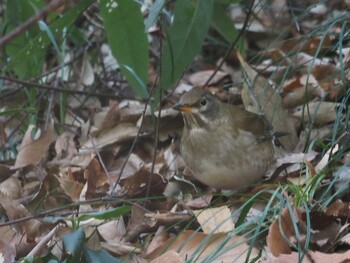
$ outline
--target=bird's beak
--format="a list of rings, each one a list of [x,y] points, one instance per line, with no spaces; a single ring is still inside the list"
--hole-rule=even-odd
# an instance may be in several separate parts
[[[173,109],[183,112],[191,112],[192,110],[192,106],[190,106],[186,104],[180,103],[181,102],[177,103],[173,106]]]

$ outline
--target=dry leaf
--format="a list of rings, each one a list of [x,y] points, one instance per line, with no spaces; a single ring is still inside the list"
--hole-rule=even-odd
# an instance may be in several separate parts
[[[91,150],[97,148],[97,149],[101,149],[104,147],[117,143],[123,142],[127,140],[129,140],[135,137],[139,129],[132,124],[130,123],[122,123],[118,125],[109,130],[103,131],[98,137],[94,138],[93,137],[94,143],[94,147],[93,145],[91,141],[92,140],[87,141],[83,146],[81,146],[80,152],[82,153],[87,152],[91,152]]]
[[[172,263],[182,263],[184,262],[181,258],[180,254],[174,251],[175,250],[172,250],[168,251],[162,255],[151,261],[151,263],[165,263],[163,262]]]
[[[279,218],[275,219],[273,223],[270,225],[268,235],[266,239],[268,247],[274,256],[278,256],[282,254],[291,254],[291,249],[289,244],[284,238],[285,235],[289,239],[295,236],[295,231],[293,225],[293,221],[290,214],[289,210],[286,206],[282,212]],[[281,229],[284,235],[281,234],[279,224],[281,224]]]
[[[60,134],[56,140],[55,145],[56,155],[55,159],[58,160],[64,159],[66,158],[70,160],[70,159],[77,154],[76,144],[75,143],[72,134],[64,133]]]
[[[320,126],[335,121],[338,117],[339,113],[338,112],[338,108],[341,107],[341,103],[336,103],[323,101],[313,101],[305,104],[294,109],[294,113],[292,115],[297,118],[305,122],[313,122],[314,125]],[[342,116],[342,113],[339,114]]]
[[[15,262],[16,253],[16,249],[15,246],[9,243],[3,242],[5,241],[0,240],[0,259],[2,263],[10,263]]]
[[[313,75],[308,75],[304,74],[304,75],[285,82],[282,92],[283,100],[283,106],[287,108],[291,108],[295,107],[299,105],[304,105],[305,102],[310,100],[316,97],[320,97],[321,98],[325,97],[325,92],[321,88],[318,82]]]
[[[81,70],[80,77],[80,81],[85,85],[91,85],[94,83],[95,77],[93,69],[90,62],[89,56],[85,53],[83,57],[82,69]]]
[[[232,231],[235,227],[233,221],[231,217],[231,213],[228,207],[226,206],[221,206],[223,207],[207,208],[209,209],[197,210],[193,211],[198,221],[202,228],[203,232],[207,234],[224,232],[222,233],[224,233]]]
[[[260,108],[271,123],[275,131],[283,132],[287,132],[289,135],[279,138],[279,140],[284,148],[290,151],[294,149],[298,142],[297,136],[293,121],[291,119],[286,113],[282,106],[282,101],[281,97],[271,86],[266,79],[261,76],[248,65],[244,60],[242,56],[238,53],[239,60],[244,71],[247,74],[250,84],[244,83],[244,87],[242,91],[242,99],[245,106],[246,110],[256,113],[261,113]],[[253,90],[248,86],[253,85]]]
[[[17,179],[18,178],[13,176],[4,181],[0,184],[0,192],[1,194],[13,199],[17,199],[21,197],[22,197],[22,192],[23,190],[20,181]]]
[[[35,139],[32,138],[32,133],[35,127],[35,126],[30,124],[23,138],[16,160],[15,164],[13,168],[16,169],[24,167],[30,165],[37,165],[45,156],[48,150],[51,143],[54,139],[54,124],[53,120],[51,120],[46,131],[41,128],[41,134],[39,138]]]
[[[177,251],[183,261],[200,262],[204,260],[215,263],[228,262],[242,263],[246,261],[247,253],[250,248],[243,237],[235,236],[231,236],[221,233],[222,234],[207,235],[201,232],[189,231],[185,231],[175,237],[168,239],[162,246],[158,248],[147,257],[147,259],[154,259],[160,256],[167,251]],[[258,250],[253,247],[249,258],[252,259],[258,256]],[[220,246],[220,251],[217,251]]]
[[[5,210],[6,215],[8,216],[9,220],[14,220],[24,218],[32,215],[28,212],[28,211],[23,205],[16,201],[3,196],[2,196],[0,200],[0,204]],[[17,231],[21,234],[26,234],[28,239],[32,240],[41,235],[44,229],[45,228],[43,223],[36,219],[31,219],[26,221],[18,223],[14,225]]]
[[[113,184],[112,181],[110,181],[108,177],[102,169],[99,162],[95,159],[93,159],[84,171],[84,178],[86,179],[87,183],[87,190],[84,196],[88,199],[99,198],[97,197],[105,196],[109,188],[109,186]]]
[[[189,78],[190,83],[194,86],[204,86],[209,78],[210,78],[214,71],[215,70],[203,70],[205,71],[201,71],[191,74],[191,76]],[[213,85],[219,82],[225,78],[226,77],[228,77],[228,74],[224,72],[220,71],[218,71],[209,83],[208,85]]]
[[[322,169],[326,167],[331,157],[331,155],[336,154],[339,149],[339,145],[337,143],[335,146],[327,150],[326,154],[324,155],[317,165],[316,164],[315,170],[317,173],[321,171]]]
[[[346,251],[348,252],[342,253],[336,253],[328,254],[319,252],[307,251],[305,254],[301,263],[345,263],[349,262],[350,258],[350,250]],[[300,255],[296,252],[294,252],[289,255],[280,255],[278,258],[266,260],[261,262],[262,263],[295,263],[299,261]]]

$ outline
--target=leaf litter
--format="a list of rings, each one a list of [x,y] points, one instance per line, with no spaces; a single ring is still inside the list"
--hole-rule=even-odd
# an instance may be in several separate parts
[[[166,259],[175,262],[213,260],[210,262],[245,262],[247,254],[252,258],[259,256],[259,249],[264,251],[265,262],[296,262],[300,256],[296,248],[308,245],[303,262],[340,262],[349,258],[348,252],[340,253],[342,246],[349,247],[349,210],[348,193],[330,198],[333,202],[318,203],[316,192],[311,201],[314,205],[310,211],[297,205],[297,194],[285,189],[281,192],[291,205],[291,209],[275,201],[281,212],[271,218],[264,235],[262,233],[263,246],[252,247],[250,238],[243,230],[239,236],[235,232],[242,222],[233,216],[239,209],[239,201],[248,200],[257,192],[257,188],[235,196],[208,189],[188,176],[178,145],[183,124],[180,116],[170,109],[182,93],[197,85],[202,86],[214,71],[202,61],[201,68],[185,74],[182,81],[167,98],[162,108],[152,113],[151,108],[126,93],[118,100],[111,100],[102,108],[100,101],[87,100],[82,111],[72,107],[81,103],[69,104],[76,117],[65,119],[71,128],[57,136],[52,120],[46,129],[29,126],[24,136],[16,159],[1,165],[0,204],[5,223],[1,225],[0,253],[7,260],[29,255],[17,249],[20,243],[35,255],[44,255],[49,251],[58,257],[63,257],[62,238],[73,229],[79,215],[105,211],[123,205],[131,205],[131,212],[121,216],[104,220],[91,218],[77,223],[84,229],[90,248],[98,249],[102,247],[117,257],[130,257],[141,262],[162,262]],[[279,184],[289,184],[308,192],[308,181],[313,178],[326,189],[342,187],[331,181],[339,175],[345,184],[349,182],[348,132],[343,130],[343,140],[331,141],[330,149],[323,149],[317,141],[330,142],[334,122],[346,124],[347,114],[340,99],[346,92],[344,77],[348,78],[349,48],[336,51],[344,56],[330,55],[321,58],[320,52],[326,52],[335,40],[332,34],[339,34],[339,26],[335,25],[323,38],[316,36],[304,41],[300,34],[273,47],[269,43],[276,33],[269,28],[273,25],[282,29],[292,20],[285,4],[273,0],[271,8],[287,15],[283,18],[269,15],[266,9],[259,12],[248,30],[247,42],[255,40],[250,34],[256,34],[256,45],[264,54],[263,61],[253,63],[245,61],[239,54],[239,61],[246,75],[246,83],[255,83],[254,89],[243,83],[243,88],[234,86],[223,89],[221,85],[235,82],[237,74],[243,79],[239,69],[227,63],[211,82],[208,89],[224,101],[240,103],[247,109],[258,113],[261,109],[278,130],[288,132],[289,138],[281,138],[282,148],[270,173],[278,176],[262,184],[267,189],[277,189]],[[312,7],[311,16],[300,21],[305,33],[311,31],[317,21],[328,18],[324,9],[332,10],[329,5]],[[84,55],[78,73],[82,85],[92,85],[96,71],[90,56]],[[249,220],[256,225],[265,210],[258,205],[249,207],[252,215]],[[0,119],[1,142],[6,141],[12,126]],[[112,75],[117,68],[110,54],[104,63],[108,70],[103,73]],[[154,150],[155,122],[159,122],[159,142],[156,154]],[[238,6],[230,11],[235,24],[238,28],[242,24],[234,14],[242,13]],[[311,139],[316,147],[306,148],[306,142]],[[73,131],[81,130],[79,137]],[[68,102],[77,99],[70,96]]]

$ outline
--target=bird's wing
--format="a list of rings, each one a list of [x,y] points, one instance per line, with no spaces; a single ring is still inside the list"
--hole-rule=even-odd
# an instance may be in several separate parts
[[[263,115],[259,115],[242,109],[236,106],[230,105],[232,107],[230,111],[230,113],[234,121],[233,124],[234,125],[240,129],[252,133],[260,140],[268,139],[273,137],[273,128],[272,126]]]

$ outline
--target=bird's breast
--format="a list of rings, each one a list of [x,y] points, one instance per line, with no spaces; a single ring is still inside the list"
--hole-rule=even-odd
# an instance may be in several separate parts
[[[272,141],[267,140],[260,142],[257,141],[253,134],[247,131],[241,130],[229,132],[222,129],[219,125],[215,132],[209,132],[203,128],[195,128],[184,132],[181,144],[181,152],[185,162],[197,179],[210,186],[221,189],[236,189],[250,184],[262,178],[268,169],[274,158],[274,149]]]

